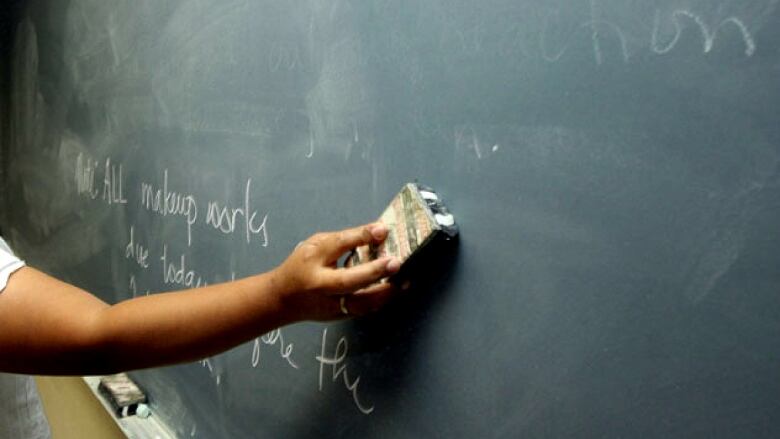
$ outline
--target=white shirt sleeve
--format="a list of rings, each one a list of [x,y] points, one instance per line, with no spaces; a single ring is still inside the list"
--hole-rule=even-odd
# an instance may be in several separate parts
[[[47,419],[33,379],[29,376],[0,373],[0,438],[51,439],[51,434]],[[0,237],[0,293],[4,290],[12,273],[26,264],[16,256],[5,241]]]
[[[24,261],[15,256],[10,248],[4,240],[0,237],[0,293],[4,290],[11,274],[25,265]]]

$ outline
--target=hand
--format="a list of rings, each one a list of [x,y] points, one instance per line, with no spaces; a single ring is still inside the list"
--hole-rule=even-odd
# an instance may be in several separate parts
[[[400,261],[395,258],[385,257],[350,268],[338,268],[337,263],[339,258],[347,252],[357,247],[368,244],[380,244],[386,239],[388,232],[385,226],[375,223],[337,232],[319,233],[300,243],[286,261],[273,272],[274,281],[284,312],[290,315],[295,321],[304,320],[315,320],[324,321],[348,317],[342,310],[342,301],[351,316],[359,316],[376,310],[389,300],[393,291],[393,286],[388,282],[376,282],[397,272],[400,268]]]

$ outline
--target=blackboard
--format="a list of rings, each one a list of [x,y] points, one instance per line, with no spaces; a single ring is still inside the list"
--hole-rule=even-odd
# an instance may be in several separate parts
[[[771,437],[780,436],[780,268],[780,13],[777,0],[482,0],[182,1],[56,0],[18,3],[6,49],[3,233],[28,262],[114,302],[138,295],[227,280],[274,268],[303,239],[318,230],[337,229],[375,219],[404,182],[418,180],[437,189],[455,214],[462,232],[459,247],[409,292],[376,316],[339,324],[294,324],[204,362],[134,373],[152,397],[152,409],[183,437]]]

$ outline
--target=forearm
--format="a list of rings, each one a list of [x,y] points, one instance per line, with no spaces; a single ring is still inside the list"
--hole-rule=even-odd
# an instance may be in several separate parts
[[[4,354],[0,357],[0,370],[12,372],[60,375],[78,375],[99,374],[157,366],[196,360],[218,353],[277,327],[288,324],[296,319],[282,307],[278,298],[283,287],[273,271],[228,283],[218,284],[197,289],[144,296],[109,306],[87,292],[30,268],[24,268],[14,274],[7,290],[0,295],[0,345]]]
[[[98,334],[95,351],[100,357],[94,362],[100,370],[128,370],[176,363],[200,359],[223,351],[273,329],[290,323],[294,320],[289,312],[282,308],[279,298],[279,285],[274,280],[274,273],[270,272],[229,283],[214,285],[197,289],[146,296],[122,302],[102,310],[93,329]]]

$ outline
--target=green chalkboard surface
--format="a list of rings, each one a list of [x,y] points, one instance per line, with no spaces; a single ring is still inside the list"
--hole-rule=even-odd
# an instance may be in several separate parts
[[[777,0],[289,0],[50,0],[15,2],[4,29],[2,233],[28,262],[114,302],[136,296],[223,281],[271,269],[310,233],[373,221],[405,182],[418,180],[437,189],[456,216],[462,232],[458,250],[408,293],[377,315],[346,323],[290,325],[203,362],[132,374],[148,392],[154,413],[183,437],[223,438],[600,437],[780,437],[780,12]]]

